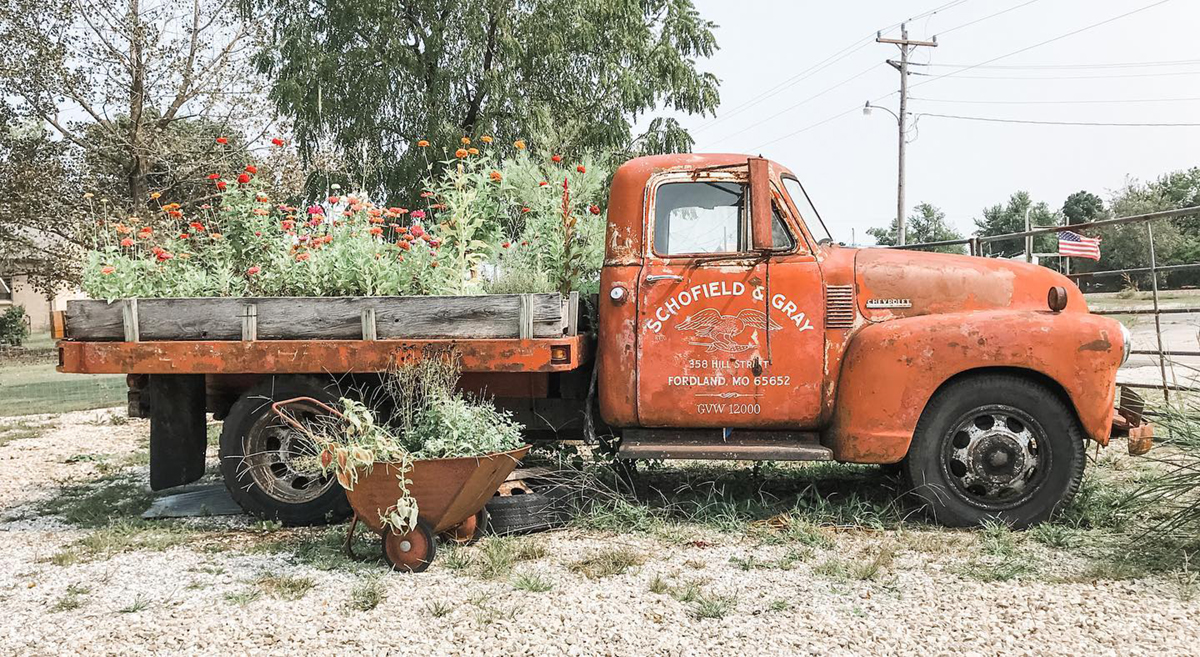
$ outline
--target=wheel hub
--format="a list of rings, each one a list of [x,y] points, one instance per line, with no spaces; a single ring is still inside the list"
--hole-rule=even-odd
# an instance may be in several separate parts
[[[980,408],[966,415],[951,431],[945,450],[946,465],[952,480],[967,496],[985,504],[1006,501],[1022,496],[1031,488],[1030,483],[1038,472],[1040,461],[1038,439],[1040,432],[1028,416],[1014,408],[1000,407]]]
[[[289,503],[303,503],[320,497],[333,483],[333,478],[321,472],[318,464],[316,447],[300,433],[269,416],[264,416],[246,435],[245,466],[259,488],[275,499]],[[315,415],[313,409],[297,407],[294,411],[299,422],[310,421]]]

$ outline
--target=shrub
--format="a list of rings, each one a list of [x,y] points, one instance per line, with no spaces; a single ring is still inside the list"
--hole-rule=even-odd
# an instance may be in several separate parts
[[[25,308],[19,305],[10,307],[0,314],[0,344],[6,344],[16,347],[21,346],[30,333],[25,321]]]

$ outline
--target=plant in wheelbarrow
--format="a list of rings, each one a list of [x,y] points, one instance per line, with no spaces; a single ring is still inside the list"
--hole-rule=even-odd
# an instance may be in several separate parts
[[[294,423],[318,446],[320,466],[326,472],[332,471],[346,492],[354,513],[346,543],[348,551],[359,521],[383,536],[383,555],[394,568],[414,572],[424,571],[435,557],[438,537],[462,543],[474,540],[486,525],[485,505],[528,449],[521,437],[522,426],[487,401],[456,392],[457,364],[451,357],[438,357],[405,364],[391,372],[386,392],[393,412],[389,422],[379,422],[379,414],[360,401],[342,397],[339,410],[307,398],[276,403],[276,411],[287,421],[286,405],[296,402],[321,405],[328,415],[314,427]]]

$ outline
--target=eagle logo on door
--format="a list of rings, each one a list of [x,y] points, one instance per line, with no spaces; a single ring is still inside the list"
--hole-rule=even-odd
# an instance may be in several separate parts
[[[707,308],[677,324],[675,328],[681,331],[694,331],[697,339],[688,341],[690,345],[706,347],[707,354],[718,350],[733,353],[743,352],[753,348],[755,343],[741,344],[735,339],[748,329],[769,330],[781,330],[781,326],[772,320],[762,311],[747,308],[734,315],[724,315],[714,308]]]

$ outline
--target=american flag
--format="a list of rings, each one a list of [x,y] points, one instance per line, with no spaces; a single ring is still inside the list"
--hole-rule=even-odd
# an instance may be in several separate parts
[[[1088,238],[1071,231],[1066,230],[1058,232],[1059,242],[1059,255],[1073,257],[1083,257],[1098,261],[1100,257],[1100,238]]]

